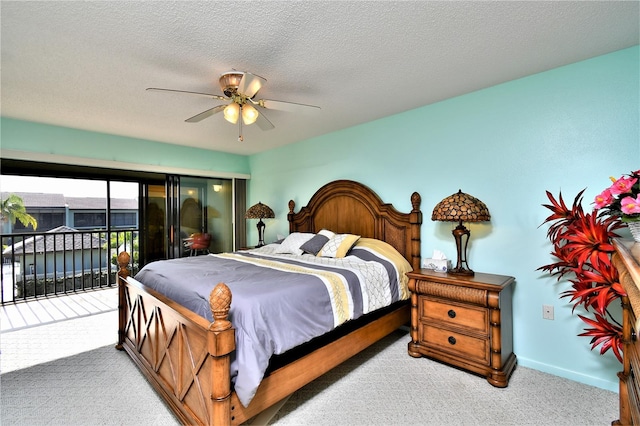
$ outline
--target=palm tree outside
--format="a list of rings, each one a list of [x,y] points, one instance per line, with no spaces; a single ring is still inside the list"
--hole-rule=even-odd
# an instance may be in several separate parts
[[[7,222],[13,225],[17,220],[26,227],[32,226],[34,231],[37,229],[37,221],[34,217],[27,213],[26,208],[22,199],[22,198],[14,194],[10,194],[6,199],[2,199],[0,205],[0,219],[3,223]]]

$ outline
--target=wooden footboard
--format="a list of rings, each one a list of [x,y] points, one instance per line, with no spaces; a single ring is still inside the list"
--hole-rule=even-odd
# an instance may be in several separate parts
[[[210,304],[215,317],[212,323],[128,277],[129,254],[121,253],[118,259],[120,265],[119,280],[119,334],[117,348],[125,350],[150,382],[184,424],[227,425],[231,423],[230,354],[235,348],[235,332],[227,318],[231,301],[231,293],[225,284],[218,284],[210,294]]]
[[[129,277],[127,269],[129,254],[121,253],[118,259],[120,265],[119,280],[119,335],[117,348],[125,350],[183,424],[194,425],[236,425],[244,423],[408,322],[410,318],[409,303],[403,304],[391,312],[304,356],[272,372],[262,382],[248,407],[244,407],[230,387],[230,355],[235,349],[235,331],[227,318],[231,297],[228,287],[221,283],[216,286],[209,297],[215,321],[212,323]]]

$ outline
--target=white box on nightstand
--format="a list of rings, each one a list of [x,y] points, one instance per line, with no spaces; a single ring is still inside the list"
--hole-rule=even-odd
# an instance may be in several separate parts
[[[448,259],[437,259],[427,258],[423,260],[423,268],[433,270],[437,272],[447,272],[451,267],[451,261]]]

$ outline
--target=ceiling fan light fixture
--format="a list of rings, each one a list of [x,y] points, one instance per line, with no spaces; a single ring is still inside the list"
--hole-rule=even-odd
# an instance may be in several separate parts
[[[216,105],[183,121],[190,123],[197,123],[222,111],[225,120],[238,126],[239,140],[243,141],[242,126],[256,123],[261,130],[269,130],[275,128],[261,109],[279,109],[285,111],[294,111],[302,108],[316,110],[320,107],[292,102],[263,99],[254,99],[267,79],[255,74],[233,70],[222,74],[219,78],[219,84],[224,96],[215,94],[174,89],[158,88],[147,88],[147,90],[178,93],[201,96],[218,101],[224,101],[226,104]]]
[[[238,120],[240,113],[240,107],[237,103],[233,102],[231,103],[225,107],[223,111],[224,117],[227,121],[233,124],[236,124]]]
[[[237,92],[238,87],[243,77],[244,73],[238,72],[226,72],[221,75],[219,79],[220,88],[227,97],[230,97]]]
[[[254,107],[248,104],[244,104],[241,109],[242,109],[242,116],[244,124],[247,125],[253,124],[257,120],[259,113]]]

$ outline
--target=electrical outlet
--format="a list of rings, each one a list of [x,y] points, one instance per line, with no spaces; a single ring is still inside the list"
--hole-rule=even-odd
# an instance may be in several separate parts
[[[554,319],[554,309],[553,305],[543,305],[543,319],[552,320]]]

